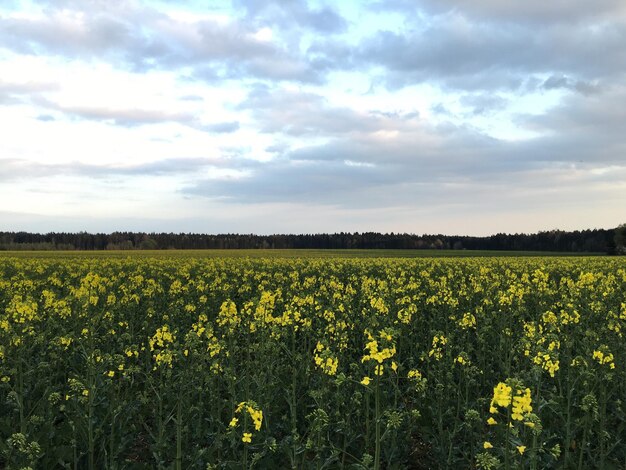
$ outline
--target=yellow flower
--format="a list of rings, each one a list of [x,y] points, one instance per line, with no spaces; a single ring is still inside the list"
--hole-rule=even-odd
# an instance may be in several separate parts
[[[238,418],[234,417],[230,420],[229,427],[234,427],[236,426],[238,422]]]
[[[368,376],[364,377],[360,383],[365,386],[369,385],[371,381],[370,377],[366,377]]]
[[[462,365],[466,365],[468,361],[461,355],[459,355],[455,360],[455,362],[460,364]]]
[[[260,410],[256,410],[250,406],[248,406],[248,411],[250,415],[254,422],[254,426],[256,431],[259,431],[261,427],[263,418],[263,412]]]
[[[511,414],[512,419],[521,421],[523,418],[523,414],[532,412],[531,400],[531,392],[529,388],[525,388],[524,395],[521,395],[522,391],[518,391],[519,396],[515,396],[513,399],[512,416]]]
[[[109,370],[111,371],[108,371],[107,375],[109,376],[107,377],[114,377],[115,373],[113,370]]]
[[[504,383],[500,382],[494,389],[494,393],[492,402],[502,407],[508,407],[511,402],[511,394],[512,390],[510,386],[509,386]]]
[[[493,448],[493,446],[490,442],[486,441],[483,444],[483,448],[485,449],[489,449]]]
[[[408,372],[408,378],[411,378],[418,379],[422,378],[422,374],[417,370],[415,369],[413,369]]]
[[[526,446],[522,446],[524,445],[521,446],[517,446],[517,449],[520,454],[523,455],[526,449]]]
[[[487,420],[487,424],[490,425],[496,425],[497,423],[497,421],[492,417],[491,417]]]
[[[243,433],[242,442],[247,443],[251,443],[251,439],[252,435],[251,433]]]

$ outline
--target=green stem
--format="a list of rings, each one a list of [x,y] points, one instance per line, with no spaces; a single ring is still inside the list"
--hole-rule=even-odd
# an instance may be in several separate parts
[[[531,457],[531,470],[536,470],[537,466],[537,434],[533,431],[533,435]],[[539,405],[539,393],[541,381],[541,372],[536,375],[536,384],[534,398],[534,402]]]
[[[95,390],[92,366],[90,363],[88,398],[88,466],[89,470],[93,470],[95,467],[95,449],[94,426],[94,400]]]
[[[581,441],[580,446],[578,462],[578,470],[582,470],[584,468],[583,465],[584,449],[586,445],[588,433],[589,423],[589,418],[588,413],[585,417],[585,423],[583,432],[583,436]]]
[[[511,410],[510,405],[507,409],[507,419],[505,424],[506,428],[505,443],[505,470],[509,470],[511,468],[510,465],[510,425],[509,427],[511,416]]]
[[[371,412],[370,407],[370,393],[368,389],[366,392],[366,398],[365,411],[366,409],[365,417],[366,421],[365,422],[365,449],[370,449],[370,416]]]
[[[165,432],[164,428],[163,411],[163,402],[161,394],[159,392],[158,397],[158,406],[157,429],[157,438],[156,455],[158,458],[157,466],[161,467],[161,455],[162,445],[164,438]],[[163,389],[161,386],[161,390]]]
[[[176,470],[182,470],[182,408],[180,394],[177,404],[176,430]]]
[[[93,470],[95,467],[94,457],[95,449],[94,435],[93,424],[93,411],[91,402],[92,400],[90,396],[89,400],[88,421],[88,466],[89,470]]]
[[[381,428],[380,403],[380,375],[376,374],[375,401],[375,445],[374,470],[380,470],[381,444],[380,440]]]
[[[215,399],[216,413],[216,422],[221,422],[222,416],[222,409],[223,401],[220,397],[222,396],[220,392],[220,382],[217,378],[213,379],[213,385],[214,383],[213,389],[216,391],[215,396],[218,399]],[[220,444],[217,448],[217,461],[222,461],[222,447]],[[232,411],[235,408],[231,408]]]
[[[566,404],[566,419],[565,432],[564,459],[563,457],[564,466],[567,467],[569,459],[569,452],[571,444],[571,391],[568,385]]]
[[[73,460],[74,464],[73,468],[74,470],[78,470],[79,466],[78,465],[79,460],[78,453],[78,442],[76,430],[74,423],[72,422],[71,424],[73,436],[72,444],[73,456]]]
[[[117,467],[114,456],[115,452],[115,411],[113,408],[113,412],[111,416],[110,432],[109,437],[109,458],[108,469],[116,469]],[[114,407],[116,400],[112,400],[112,406]]]
[[[296,391],[297,383],[296,364],[297,366],[295,351],[295,332],[292,326],[291,345],[292,377],[291,396],[291,416],[292,438],[292,460],[291,465],[293,470],[297,468],[297,410]]]
[[[242,464],[242,469],[245,470],[249,467],[247,467],[248,453],[248,443],[244,442],[244,450]],[[244,433],[248,428],[248,413],[245,406],[243,412],[243,427]],[[246,405],[247,407],[247,399],[246,401]]]
[[[26,435],[26,423],[24,411],[24,389],[23,376],[22,359],[20,354],[18,358],[18,404],[19,410],[20,428],[20,432],[24,435]]]
[[[606,430],[606,406],[607,402],[606,397],[606,388],[603,381],[601,382],[600,391],[600,420],[599,425],[601,430]],[[600,455],[599,468],[605,468],[606,452],[606,439],[602,432],[599,433],[600,447]]]

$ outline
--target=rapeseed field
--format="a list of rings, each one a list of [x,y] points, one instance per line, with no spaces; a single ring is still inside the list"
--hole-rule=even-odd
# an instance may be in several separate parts
[[[0,264],[0,468],[142,469],[343,468],[617,469],[626,467],[626,262],[617,258],[459,258],[375,259],[135,257],[20,257],[2,257]]]

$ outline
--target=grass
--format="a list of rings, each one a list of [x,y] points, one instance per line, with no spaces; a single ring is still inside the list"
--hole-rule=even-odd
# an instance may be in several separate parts
[[[475,250],[428,250],[376,249],[233,249],[227,250],[123,250],[101,251],[0,251],[0,257],[53,258],[82,257],[97,258],[158,257],[233,258],[433,258],[446,257],[455,258],[478,257],[527,257],[556,256],[603,256],[605,253],[585,253],[563,252],[533,251]]]

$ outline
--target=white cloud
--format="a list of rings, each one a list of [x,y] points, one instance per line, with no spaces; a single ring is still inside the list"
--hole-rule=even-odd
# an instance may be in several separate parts
[[[626,74],[626,25],[623,3],[612,0],[595,5],[576,0],[565,11],[562,2],[437,1],[344,2],[285,2],[258,0],[211,8],[202,2],[180,2],[51,0],[39,2],[14,2],[0,6],[0,119],[4,129],[0,149],[0,229],[73,230],[243,231],[260,233],[359,230],[467,233],[615,226],[626,202],[626,126],[626,93],[622,84]]]

